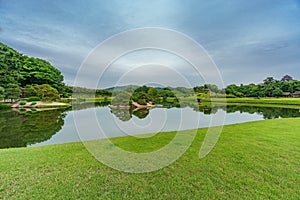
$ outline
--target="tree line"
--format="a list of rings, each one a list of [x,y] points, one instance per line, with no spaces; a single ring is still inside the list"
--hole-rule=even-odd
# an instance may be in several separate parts
[[[258,84],[250,83],[252,84],[242,84],[240,85],[232,84],[223,89],[219,89],[217,85],[211,84],[207,84],[203,86],[197,86],[193,88],[196,93],[201,93],[210,92],[222,94],[226,94],[227,97],[280,97],[287,96],[285,97],[291,96],[296,92],[300,91],[300,80],[294,80],[290,75],[286,75],[281,78],[283,79],[278,80],[273,77],[267,77],[262,83]]]

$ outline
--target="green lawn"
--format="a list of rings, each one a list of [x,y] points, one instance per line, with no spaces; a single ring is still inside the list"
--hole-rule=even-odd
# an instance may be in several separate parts
[[[169,166],[158,171],[142,174],[132,174],[116,171],[101,164],[90,155],[81,143],[76,143],[38,147],[0,150],[0,199],[117,199],[246,199],[300,199],[300,119],[277,119],[225,126],[219,141],[211,153],[203,159],[199,160],[199,150],[207,129],[200,129],[192,145],[181,158]],[[162,133],[150,139],[127,137],[111,139],[115,144],[125,149],[137,152],[146,152],[158,148],[172,139],[175,133]]]
[[[224,101],[228,103],[240,103],[257,104],[271,104],[290,105],[300,105],[300,98],[258,98],[228,98],[225,100],[221,98],[214,98],[210,99],[206,99],[209,101],[218,102],[222,101],[223,103]],[[204,100],[205,102],[205,99]]]

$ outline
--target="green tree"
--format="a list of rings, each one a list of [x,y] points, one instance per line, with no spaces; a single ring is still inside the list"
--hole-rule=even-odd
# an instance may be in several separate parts
[[[24,90],[24,96],[26,97],[37,96],[38,94],[37,95],[37,90],[35,89],[33,85],[26,85],[25,89]]]
[[[20,82],[22,87],[24,87],[29,84],[46,84],[50,85],[58,90],[62,90],[63,85],[64,87],[63,80],[63,76],[62,76],[60,71],[54,67],[48,62],[41,59],[36,58],[32,58],[26,57],[24,61],[24,63],[20,71],[21,77],[21,78]]]
[[[264,96],[268,96],[269,97],[273,96],[272,93],[275,88],[275,86],[276,80],[272,77],[267,77],[263,82],[263,92]]]
[[[277,97],[283,96],[283,91],[279,88],[275,88],[272,92],[272,96]]]
[[[151,87],[150,89],[149,87],[148,94],[149,97],[148,98],[154,103],[160,102],[159,101],[159,94],[157,89]]]
[[[131,95],[131,94],[125,91],[117,91],[119,92],[114,92],[112,101],[112,105],[117,106],[129,106],[131,103],[131,99],[130,101]]]
[[[21,54],[6,45],[0,43],[0,86],[6,88],[7,88],[9,84],[17,84],[22,87],[24,87],[27,85],[39,84],[40,85],[44,84],[48,84],[52,87],[56,88],[60,93],[64,93],[65,86],[63,82],[63,77],[60,71],[54,67],[48,62],[41,59],[28,57]]]
[[[195,93],[204,93],[205,92],[204,87],[205,86],[195,86],[193,89]]]
[[[19,99],[20,97],[20,89],[19,85],[15,84],[8,84],[6,88],[5,89],[5,99],[10,99],[11,101],[12,103],[13,101],[14,100]]]
[[[36,92],[37,96],[41,98],[44,101],[55,101],[59,99],[59,95],[58,91],[54,88],[47,84],[42,84],[44,85],[34,85],[33,87]]]
[[[293,80],[294,79],[290,76],[288,75],[284,75],[286,76],[282,76],[284,77],[280,80],[283,82],[288,82]]]
[[[271,85],[275,83],[277,81],[272,77],[267,77],[263,82],[264,85]]]
[[[0,101],[4,99],[5,97],[5,89],[2,87],[0,87]]]
[[[204,87],[208,89],[212,92],[217,93],[220,91],[217,85],[213,84],[205,84]]]
[[[233,95],[237,97],[242,97],[245,95],[241,92],[240,91],[240,87],[234,84],[230,84],[232,85],[228,85],[225,90],[226,94],[231,95]]]

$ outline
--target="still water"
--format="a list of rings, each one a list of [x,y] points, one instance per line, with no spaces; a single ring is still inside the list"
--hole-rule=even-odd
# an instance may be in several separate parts
[[[147,133],[191,129],[205,127],[209,127],[211,122],[212,117],[225,116],[224,124],[233,124],[267,119],[293,117],[300,117],[300,113],[298,109],[275,108],[238,106],[229,106],[199,109],[189,107],[181,108],[154,108],[150,110],[141,110],[135,111],[123,109],[112,109],[107,106],[87,106],[76,108],[72,110],[51,110],[38,112],[0,111],[0,148],[5,148],[35,146],[40,146],[52,144],[57,144],[97,139],[107,137],[113,137],[129,135],[137,135]],[[214,121],[213,125],[223,125],[223,120]],[[80,127],[85,131],[78,134],[76,127]]]

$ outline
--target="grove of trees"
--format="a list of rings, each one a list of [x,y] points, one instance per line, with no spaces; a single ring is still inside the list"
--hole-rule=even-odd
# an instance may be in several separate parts
[[[124,91],[114,91],[113,93],[113,97],[112,104],[115,105],[121,105],[126,106],[131,105],[131,102],[134,101],[142,105],[146,105],[146,104],[151,102],[153,104],[163,104],[169,101],[168,98],[172,98],[172,102],[168,102],[173,104],[178,104],[178,100],[176,97],[175,93],[169,88],[155,88],[147,86],[137,87],[133,92],[132,87],[133,86],[129,86],[127,89],[126,87]]]
[[[267,77],[262,83],[258,84],[253,83],[244,85],[244,84],[239,85],[233,84],[229,85],[224,89],[219,89],[216,85],[210,84],[206,84],[203,86],[197,86],[193,88],[196,93],[204,93],[208,91],[215,93],[225,93],[229,97],[277,97],[288,96],[295,92],[300,91],[300,80],[294,80],[290,75],[285,75],[281,80],[277,80],[272,77]]]
[[[48,89],[47,93],[48,92],[52,92],[60,94],[67,96],[66,87],[63,81],[64,78],[60,71],[54,67],[48,62],[44,60],[37,58],[28,57],[21,54],[13,49],[2,43],[0,43],[0,99],[8,99],[12,100],[20,98],[21,92],[21,88],[26,88],[31,86],[36,87],[43,87],[43,90]],[[42,85],[44,86],[37,86]]]
[[[272,77],[268,77],[260,84],[254,84],[244,85],[242,84],[239,86],[232,84],[226,87],[225,92],[226,90],[226,94],[232,95],[238,97],[279,97],[288,95],[297,91],[300,91],[300,81],[296,80],[293,80],[290,76],[286,75],[280,80],[276,80],[276,79]]]

